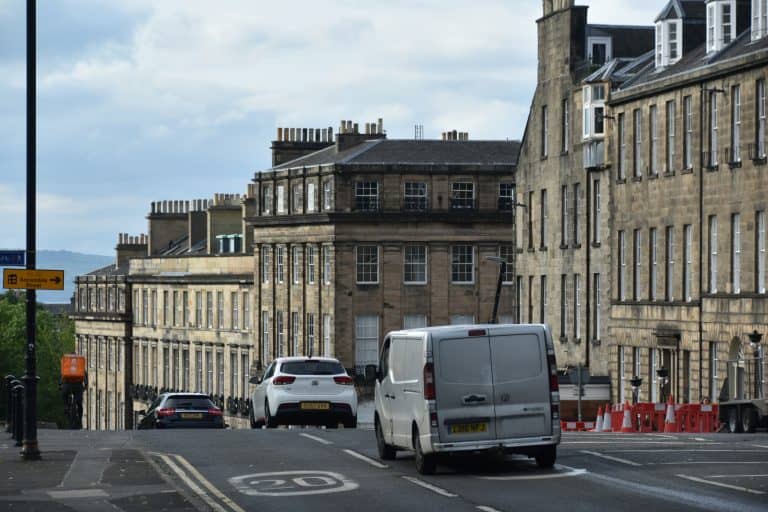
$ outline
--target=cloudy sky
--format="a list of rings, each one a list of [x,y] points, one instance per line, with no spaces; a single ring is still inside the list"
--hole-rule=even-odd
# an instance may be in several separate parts
[[[112,255],[118,232],[146,233],[146,216],[151,200],[209,198],[216,192],[243,193],[253,173],[270,166],[269,144],[277,126],[337,128],[340,118],[362,123],[382,117],[390,138],[412,138],[414,124],[422,124],[429,139],[450,128],[469,132],[472,139],[520,139],[535,83],[536,63],[535,19],[541,15],[541,0],[393,0],[374,2],[355,0],[295,0],[288,2],[257,0],[43,0],[38,5],[38,248]],[[25,1],[0,0],[0,219],[0,248],[23,248],[25,240]],[[666,0],[581,0],[576,3],[590,5],[591,23],[650,24]]]

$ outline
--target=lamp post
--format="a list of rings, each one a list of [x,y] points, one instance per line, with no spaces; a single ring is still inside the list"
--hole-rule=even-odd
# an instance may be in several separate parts
[[[499,263],[500,265],[499,275],[495,295],[494,304],[491,318],[489,322],[490,324],[494,324],[498,323],[497,319],[498,307],[503,280],[508,261],[504,258],[496,256],[488,256],[484,259]]]
[[[760,357],[761,353],[761,348],[760,343],[763,335],[754,330],[753,332],[748,335],[752,347],[754,352],[755,372],[754,380],[755,394],[754,399],[758,399],[762,398],[762,362]]]
[[[642,384],[642,379],[636,375],[629,381],[632,387],[633,393],[633,404],[637,404],[639,397],[639,390]]]
[[[659,379],[660,385],[660,392],[661,402],[663,403],[665,402],[664,389],[668,381],[669,373],[667,369],[662,367],[657,370],[656,372]]]

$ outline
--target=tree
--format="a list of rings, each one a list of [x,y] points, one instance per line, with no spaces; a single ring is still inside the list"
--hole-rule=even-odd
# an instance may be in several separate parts
[[[38,385],[38,421],[56,422],[59,427],[66,425],[63,402],[59,388],[61,356],[66,353],[73,353],[75,348],[74,322],[64,315],[54,315],[38,304],[36,322],[36,341]],[[25,372],[26,312],[26,302],[13,292],[8,292],[0,296],[0,377],[11,374],[20,379]],[[4,388],[0,400],[0,417],[6,418],[6,392]]]

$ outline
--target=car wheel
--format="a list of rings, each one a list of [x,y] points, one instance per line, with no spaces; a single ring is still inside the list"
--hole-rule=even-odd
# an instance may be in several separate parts
[[[540,468],[551,468],[554,466],[556,459],[556,445],[551,445],[539,449],[535,456],[535,460]]]
[[[265,403],[265,419],[266,427],[271,429],[278,427],[277,419],[271,415],[268,400]]]
[[[356,416],[344,422],[344,428],[349,428],[353,429],[357,428],[357,418]]]
[[[394,460],[396,457],[396,449],[392,446],[386,443],[381,426],[381,425],[377,417],[375,423],[375,431],[378,454],[380,459],[385,460]]]
[[[740,411],[735,407],[730,407],[728,414],[728,428],[730,433],[739,433],[741,430],[741,424],[738,412]]]
[[[747,407],[742,410],[742,428],[743,432],[748,433],[754,433],[756,429],[757,423],[757,412],[751,407]]]
[[[254,416],[254,412],[253,408],[250,408],[249,413],[249,417],[250,425],[251,429],[256,429],[261,427],[260,423],[256,420]]]
[[[418,429],[414,428],[413,435],[413,442],[415,449],[415,458],[416,468],[419,473],[425,475],[431,475],[435,473],[437,465],[436,460],[436,454],[424,454],[421,447],[420,437],[418,433]]]

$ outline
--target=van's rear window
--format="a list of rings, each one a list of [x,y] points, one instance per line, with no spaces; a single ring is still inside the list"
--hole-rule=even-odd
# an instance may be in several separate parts
[[[344,374],[345,370],[339,362],[331,361],[293,361],[283,363],[280,369],[281,373],[292,375],[333,375]]]

